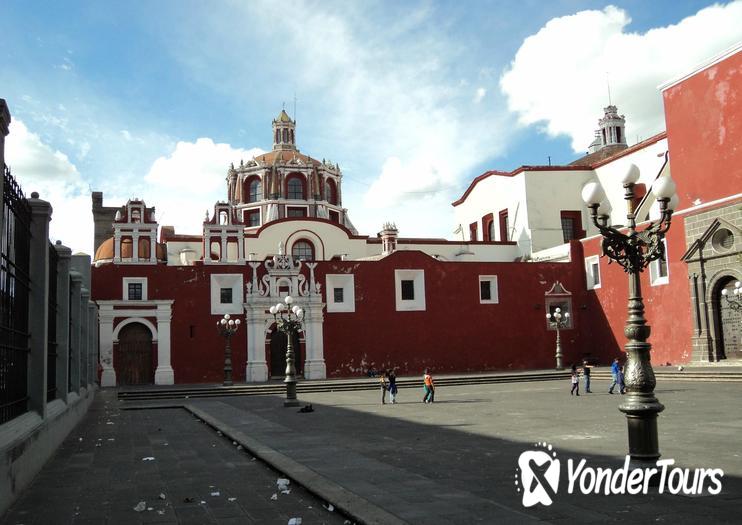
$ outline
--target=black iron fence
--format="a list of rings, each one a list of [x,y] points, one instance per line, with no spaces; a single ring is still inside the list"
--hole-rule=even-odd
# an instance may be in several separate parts
[[[31,212],[27,202],[14,178],[7,167],[3,171],[4,182],[3,187],[2,228],[0,232],[0,424],[19,416],[27,411],[27,375],[29,344],[28,319],[30,286],[29,269]]]
[[[50,243],[49,248],[48,309],[48,328],[47,351],[47,401],[51,401],[56,398],[57,342],[57,286],[58,256],[54,245]]]

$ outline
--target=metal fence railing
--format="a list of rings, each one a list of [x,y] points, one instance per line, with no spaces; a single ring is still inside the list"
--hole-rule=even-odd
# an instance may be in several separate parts
[[[4,181],[3,185],[2,230],[0,234],[0,425],[28,411],[27,377],[29,346],[28,320],[30,283],[29,272],[31,212],[23,193],[7,167],[3,171]]]

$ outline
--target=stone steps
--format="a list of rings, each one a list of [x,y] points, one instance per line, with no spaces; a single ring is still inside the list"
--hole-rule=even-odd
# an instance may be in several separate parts
[[[281,395],[285,393],[285,386],[282,381],[256,384],[241,384],[228,387],[217,385],[194,385],[123,388],[118,391],[118,400],[128,402],[187,399],[232,396]],[[435,383],[438,387],[483,384],[567,380],[570,374],[569,370],[561,371],[543,371],[445,376],[436,376]],[[344,391],[370,391],[379,389],[378,378],[360,378],[359,379],[301,380],[297,383],[297,393]],[[742,371],[722,370],[686,371],[655,369],[655,375],[658,382],[675,381],[742,382]],[[421,378],[402,377],[397,379],[398,389],[422,388]],[[591,377],[594,380],[611,380],[610,370],[605,369],[593,370]]]

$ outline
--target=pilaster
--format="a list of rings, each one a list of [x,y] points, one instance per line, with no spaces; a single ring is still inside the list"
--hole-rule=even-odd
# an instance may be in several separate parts
[[[28,408],[37,411],[42,418],[46,417],[47,359],[48,348],[49,256],[49,246],[48,235],[52,209],[51,204],[40,199],[38,193],[34,192],[28,201],[31,211],[29,269],[30,284],[29,297],[29,354],[27,378],[28,382]]]
[[[71,249],[63,245],[58,240],[55,246],[57,254],[57,298],[56,341],[57,345],[56,382],[58,393],[60,398],[67,401],[67,396],[69,384],[69,371],[68,367],[70,346],[70,267]]]
[[[100,336],[99,349],[101,372],[101,387],[116,387],[116,374],[113,361],[113,330],[114,310],[112,305],[100,305],[99,310]]]
[[[80,342],[81,334],[81,322],[80,318],[81,308],[81,299],[82,277],[79,272],[70,271],[70,325],[71,329],[69,339],[69,392],[79,393],[80,383],[80,364],[81,358],[80,354],[81,346]]]
[[[172,307],[172,301],[167,304],[157,304],[157,323],[158,340],[157,351],[158,359],[155,374],[155,384],[168,385],[174,384],[174,371],[171,365],[171,329]]]

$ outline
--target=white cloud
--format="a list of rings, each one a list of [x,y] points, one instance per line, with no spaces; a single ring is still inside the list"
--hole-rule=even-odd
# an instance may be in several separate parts
[[[652,29],[643,34],[626,32],[631,19],[625,10],[610,5],[601,11],[592,10],[552,19],[540,31],[524,40],[510,67],[501,78],[501,90],[507,95],[509,108],[518,113],[520,122],[527,125],[543,122],[549,136],[566,135],[570,137],[574,151],[584,151],[593,138],[593,132],[608,100],[605,73],[609,73],[612,101],[626,117],[627,136],[632,143],[639,136],[644,138],[665,129],[661,96],[656,86],[663,82],[688,71],[696,64],[722,51],[738,41],[742,35],[739,23],[742,18],[742,2],[738,1],[725,5],[716,5],[706,8],[674,25]]]
[[[6,163],[11,166],[13,175],[21,186],[27,198],[33,192],[38,192],[41,198],[51,203],[53,211],[50,227],[50,238],[54,241],[58,239],[75,252],[81,251],[90,254],[92,249],[92,235],[93,229],[90,194],[88,187],[75,166],[64,153],[53,149],[43,142],[38,135],[30,131],[22,121],[15,119],[11,122],[10,133],[6,139]]]
[[[404,203],[406,213],[416,217],[415,235],[431,235],[430,223],[448,220],[442,231],[450,232],[454,214],[449,203],[459,196],[451,188],[460,188],[475,166],[504,152],[511,136],[503,122],[511,119],[501,98],[489,104],[478,104],[493,88],[480,77],[477,64],[470,78],[451,73],[471,58],[467,47],[436,26],[443,24],[432,5],[406,10],[406,16],[385,19],[383,25],[362,6],[344,3],[342,11],[329,4],[292,4],[292,17],[281,16],[277,3],[246,3],[241,15],[231,6],[228,20],[238,28],[248,24],[256,30],[251,36],[258,41],[222,42],[231,29],[225,28],[224,12],[218,10],[199,20],[199,27],[171,40],[184,43],[171,51],[199,77],[209,82],[212,88],[231,94],[255,83],[255,74],[249,69],[238,70],[227,80],[204,74],[218,56],[230,70],[267,41],[272,59],[261,71],[262,75],[277,78],[275,90],[263,96],[280,104],[280,96],[290,96],[296,87],[300,88],[299,98],[319,105],[300,112],[297,140],[303,149],[307,144],[305,137],[311,134],[311,156],[337,159],[345,173],[363,185],[365,196],[355,193],[361,186],[345,184],[344,201],[359,232],[376,232],[380,226],[379,208],[385,208],[386,219],[395,220],[399,212],[389,208]],[[275,31],[275,17],[281,18],[280,39]],[[430,206],[430,200],[439,196],[443,206]],[[284,77],[289,63],[290,78]],[[206,30],[210,25],[220,31]]]
[[[247,150],[233,147],[228,144],[216,143],[210,138],[199,138],[194,142],[178,142],[169,155],[160,157],[154,161],[145,178],[148,185],[141,196],[149,206],[156,205],[158,221],[163,225],[175,225],[176,233],[201,234],[204,209],[211,209],[216,200],[226,200],[226,174],[230,163],[239,164],[241,159],[247,160],[264,152],[257,148]]]
[[[475,93],[474,100],[475,103],[479,103],[482,101],[486,94],[487,90],[483,87],[479,87],[476,91]]]

